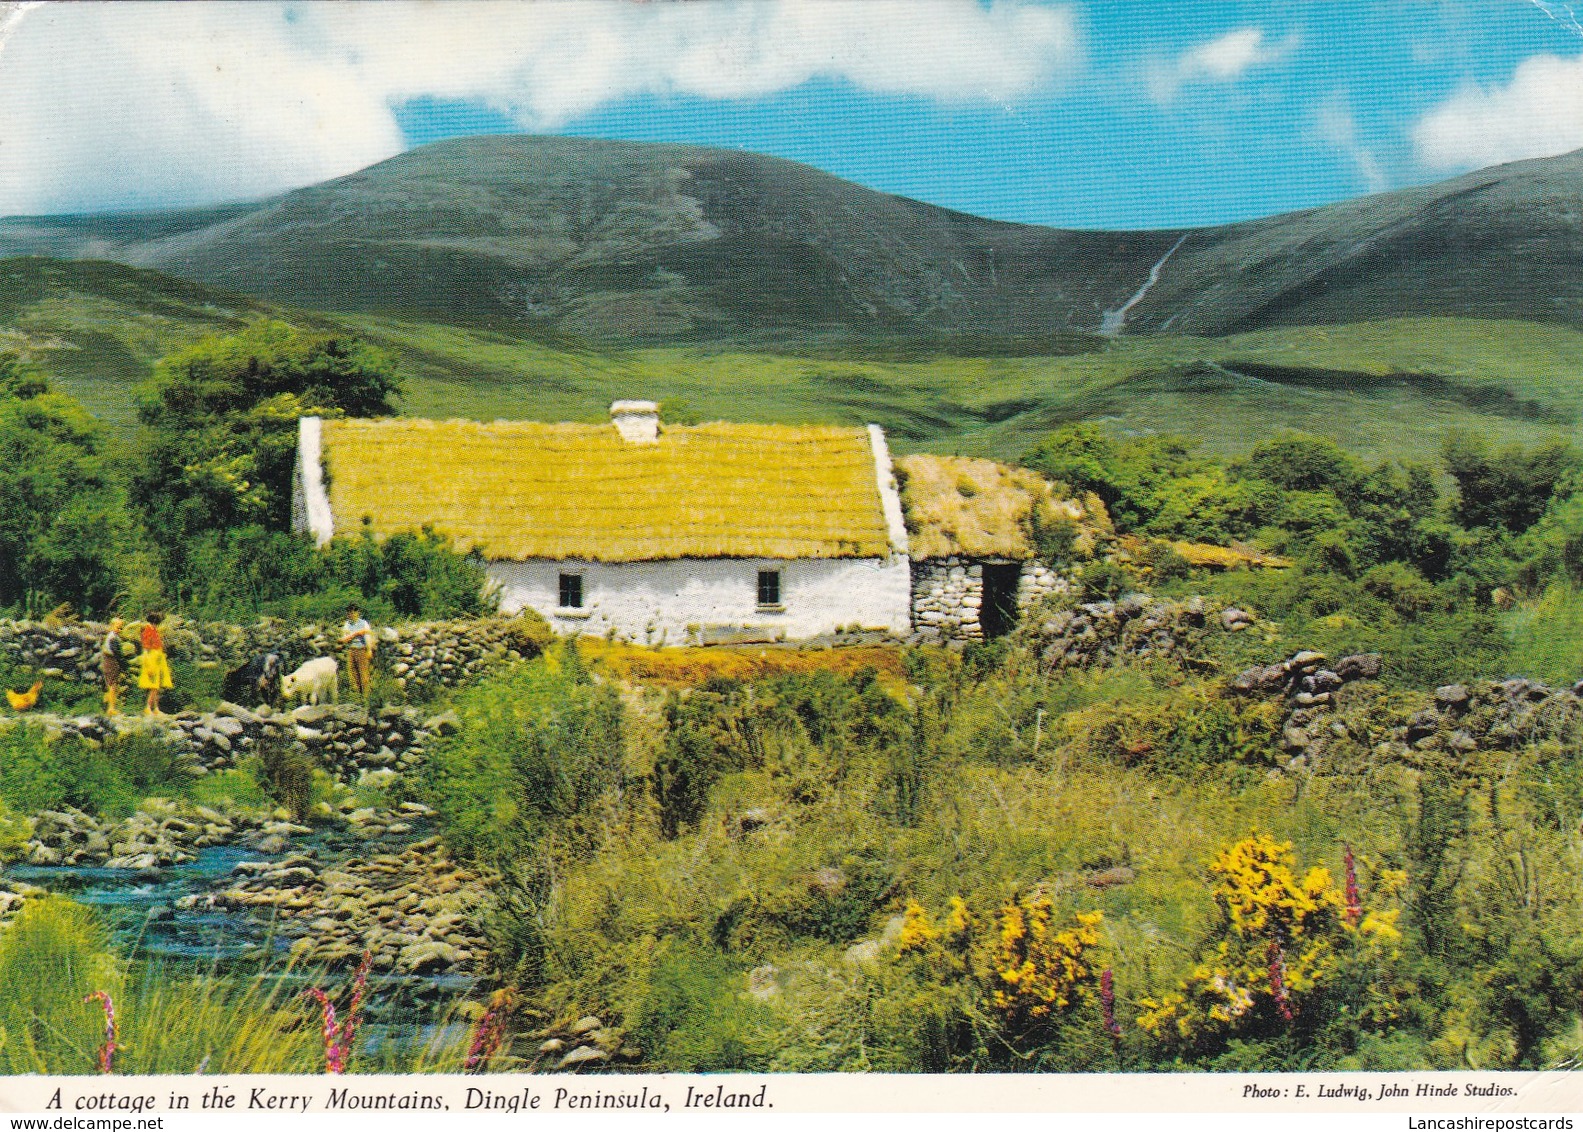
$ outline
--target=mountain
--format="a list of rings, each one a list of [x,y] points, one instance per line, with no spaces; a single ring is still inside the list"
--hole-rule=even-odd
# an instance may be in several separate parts
[[[276,302],[595,340],[763,343],[802,336],[1050,336],[1108,328],[1134,333],[1163,330],[1202,335],[1400,315],[1498,317],[1583,324],[1583,152],[1483,170],[1444,183],[1236,225],[1185,231],[1096,232],[997,222],[870,190],[800,164],[739,151],[574,138],[490,136],[436,142],[339,179],[252,204],[151,214],[0,219],[0,254],[115,260]],[[1159,280],[1128,307],[1157,266]]]
[[[0,260],[0,352],[18,353],[36,363],[65,389],[112,423],[130,423],[136,414],[131,388],[148,377],[157,359],[205,336],[233,333],[259,318],[275,318],[306,326],[330,325],[324,320],[301,312],[285,312],[259,301],[154,272],[103,261],[61,261],[36,256]]]

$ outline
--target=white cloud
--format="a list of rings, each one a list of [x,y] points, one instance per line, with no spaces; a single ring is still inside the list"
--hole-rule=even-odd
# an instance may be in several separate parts
[[[1486,166],[1520,159],[1554,155],[1583,147],[1583,56],[1567,58],[1542,53],[1522,61],[1505,85],[1465,88],[1422,116],[1411,133],[1418,159],[1432,170],[1443,171]]]
[[[1390,188],[1390,181],[1376,155],[1361,139],[1356,121],[1350,107],[1341,101],[1332,101],[1320,107],[1315,119],[1315,125],[1319,138],[1339,150],[1350,159],[1369,192],[1381,192]]]
[[[47,5],[12,23],[0,72],[0,214],[244,199],[342,174],[397,153],[403,144],[394,111],[417,96],[482,100],[527,130],[552,130],[613,100],[647,93],[745,100],[827,77],[868,91],[954,102],[1010,103],[1059,80],[1080,63],[1077,24],[1070,10],[1021,0],[864,0],[649,4],[547,0],[537,3]]]
[[[1228,83],[1236,81],[1253,69],[1277,63],[1297,47],[1297,37],[1290,36],[1279,42],[1270,42],[1261,27],[1246,27],[1234,30],[1191,48],[1172,61],[1157,63],[1149,69],[1147,78],[1151,98],[1163,105],[1173,101],[1185,85],[1209,82]]]

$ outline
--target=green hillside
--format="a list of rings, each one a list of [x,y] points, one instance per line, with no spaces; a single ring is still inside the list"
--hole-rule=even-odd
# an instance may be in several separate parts
[[[1212,451],[1240,451],[1280,428],[1293,427],[1332,437],[1369,456],[1416,454],[1435,448],[1448,427],[1472,427],[1499,441],[1575,434],[1583,414],[1583,332],[1560,326],[1510,321],[1431,318],[1267,330],[1219,338],[1153,335],[1107,339],[1078,335],[1009,340],[876,340],[859,344],[809,338],[766,352],[692,346],[595,347],[513,333],[365,315],[332,316],[276,307],[159,274],[101,262],[24,258],[0,261],[0,347],[29,357],[109,424],[125,427],[135,418],[131,392],[159,357],[209,334],[228,333],[263,317],[328,329],[343,327],[391,351],[405,378],[404,414],[428,417],[598,420],[616,397],[659,397],[671,419],[752,419],[781,422],[877,422],[888,428],[899,451],[926,449],[1014,457],[1054,427],[1075,419],[1107,419],[1123,431],[1177,431],[1199,436]]]
[[[112,259],[293,306],[628,344],[721,343],[756,350],[812,334],[859,340],[878,335],[1042,335],[1081,332],[1226,334],[1281,326],[1350,323],[1405,315],[1516,319],[1583,327],[1583,214],[1576,208],[1583,152],[1493,167],[1437,184],[1239,224],[1185,231],[1079,231],[993,221],[866,189],[805,165],[741,151],[577,138],[493,136],[447,140],[410,151],[351,175],[250,204],[149,214],[0,219],[0,254]]]
[[[130,390],[149,375],[156,360],[175,349],[209,335],[232,333],[263,316],[283,317],[266,304],[157,273],[100,261],[58,261],[33,256],[0,261],[0,351],[18,354],[35,363],[109,424],[129,424],[136,414]]]
[[[593,420],[617,397],[645,396],[663,399],[672,418],[876,422],[886,426],[899,450],[933,449],[1013,457],[1056,426],[1077,419],[1107,419],[1125,431],[1177,431],[1200,437],[1211,451],[1239,452],[1281,428],[1298,428],[1334,438],[1369,456],[1418,455],[1435,450],[1448,427],[1472,427],[1499,441],[1575,434],[1583,414],[1583,332],[1518,322],[1411,318],[1340,326],[1274,330],[1220,338],[1153,336],[1121,339],[1060,356],[965,357],[942,354],[911,360],[865,358],[826,349],[820,356],[672,348],[619,351],[570,351],[490,333],[350,315],[343,320],[403,359],[408,375],[403,410],[416,416]]]

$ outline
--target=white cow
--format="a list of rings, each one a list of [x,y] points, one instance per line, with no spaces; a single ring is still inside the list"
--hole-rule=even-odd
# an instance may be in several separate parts
[[[307,701],[315,704],[322,703],[327,693],[332,702],[338,702],[338,664],[333,657],[319,657],[306,662],[294,671],[284,676],[281,682],[281,696],[287,699],[300,695]]]

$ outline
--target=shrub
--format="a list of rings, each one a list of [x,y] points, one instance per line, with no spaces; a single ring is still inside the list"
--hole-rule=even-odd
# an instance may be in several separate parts
[[[517,652],[525,659],[531,659],[542,654],[555,639],[553,630],[545,618],[531,607],[525,607],[508,622],[505,628],[505,640],[508,648]]]
[[[1397,957],[1397,908],[1373,909],[1355,922],[1326,867],[1312,867],[1299,878],[1291,844],[1256,832],[1226,847],[1209,865],[1218,919],[1191,974],[1172,993],[1142,999],[1138,1026],[1166,1048],[1197,1057],[1221,1051],[1235,1038],[1279,1039],[1283,1034],[1312,1033],[1339,1019],[1354,1030],[1389,1024],[1395,1015],[1391,991],[1391,966]],[[1376,895],[1388,901],[1394,884]]]
[[[331,583],[357,590],[368,603],[381,603],[397,615],[442,618],[479,615],[494,611],[498,598],[487,588],[488,576],[480,557],[456,553],[449,539],[426,526],[421,532],[397,532],[380,542],[366,528],[357,538],[333,540],[324,550],[326,577]]]
[[[567,641],[554,654],[498,674],[461,693],[456,702],[463,724],[457,736],[435,745],[420,777],[419,791],[441,814],[449,838],[459,849],[491,861],[511,861],[555,822],[563,828],[590,812],[603,795],[622,783],[625,744],[622,706],[611,684],[594,682],[581,662],[575,641]]]
[[[1287,492],[1324,492],[1340,500],[1349,500],[1357,494],[1363,474],[1356,459],[1331,440],[1289,430],[1256,445],[1245,461],[1244,467],[1247,473],[1277,485]]]
[[[154,737],[134,734],[118,736],[97,749],[74,734],[52,738],[39,728],[24,725],[0,735],[0,801],[21,814],[71,806],[106,816],[124,816],[143,798],[150,795],[183,796],[190,792],[192,779],[184,773],[176,749]]]
[[[664,748],[654,765],[653,788],[660,811],[661,826],[666,836],[675,837],[683,828],[696,822],[707,806],[711,789],[723,775],[744,765],[752,740],[743,734],[747,693],[744,686],[734,681],[715,679],[688,695],[671,693],[665,704],[666,735]]]
[[[1129,766],[1138,765],[1177,775],[1200,775],[1221,764],[1267,765],[1278,759],[1277,737],[1280,714],[1274,703],[1230,698],[1203,684],[1190,684],[1151,696],[1097,704],[1069,714],[1060,722],[1079,750]]]
[[[1540,518],[1554,495],[1580,470],[1580,454],[1569,444],[1558,439],[1529,449],[1514,445],[1493,453],[1484,438],[1467,432],[1453,432],[1447,437],[1442,454],[1447,471],[1456,482],[1458,491],[1452,514],[1463,526],[1500,528],[1517,534],[1526,530]]]
[[[1097,992],[1100,974],[1093,961],[1103,915],[1097,911],[1075,913],[1070,924],[1062,926],[1051,898],[1036,891],[1016,893],[1002,904],[988,925],[960,896],[951,897],[948,915],[938,924],[916,900],[908,904],[898,944],[900,954],[915,976],[939,988],[925,998],[954,1005],[955,1019],[925,1015],[927,1026],[937,1029],[946,1046],[985,1057],[989,1067],[1008,1068],[1062,1043],[1066,1031],[1081,1019],[1098,1029],[1104,1025]],[[970,1041],[962,1031],[982,1031]]]
[[[266,793],[275,803],[288,809],[297,821],[308,813],[313,797],[315,762],[310,754],[296,749],[282,739],[266,737],[259,747],[258,762],[259,780]]]
[[[741,993],[742,974],[714,950],[672,935],[651,943],[640,969],[632,969],[628,992],[620,1003],[631,1037],[647,1051],[656,1068],[670,1072],[762,1072],[776,1049],[766,1009]]]
[[[1137,588],[1136,579],[1125,567],[1117,563],[1102,561],[1094,561],[1085,566],[1079,576],[1083,600],[1091,601],[1113,600]]]
[[[123,496],[105,468],[103,429],[79,403],[50,389],[48,383],[9,354],[0,353],[0,465],[6,472],[0,479],[0,605],[40,614],[65,601],[85,610],[103,610],[119,591],[121,550],[131,539]]]
[[[1408,620],[1417,620],[1445,604],[1434,588],[1415,568],[1403,563],[1394,562],[1371,567],[1359,580],[1364,592],[1388,605],[1399,616]]]
[[[296,455],[298,419],[304,415],[377,415],[389,412],[399,386],[391,359],[371,347],[341,335],[308,333],[279,322],[264,322],[235,335],[207,338],[160,360],[150,381],[140,388],[141,450],[129,477],[129,493],[153,538],[166,584],[180,599],[209,586],[216,552],[224,556],[230,532],[252,527],[283,535],[291,526],[291,477]],[[268,585],[272,580],[265,574],[254,580]]]

